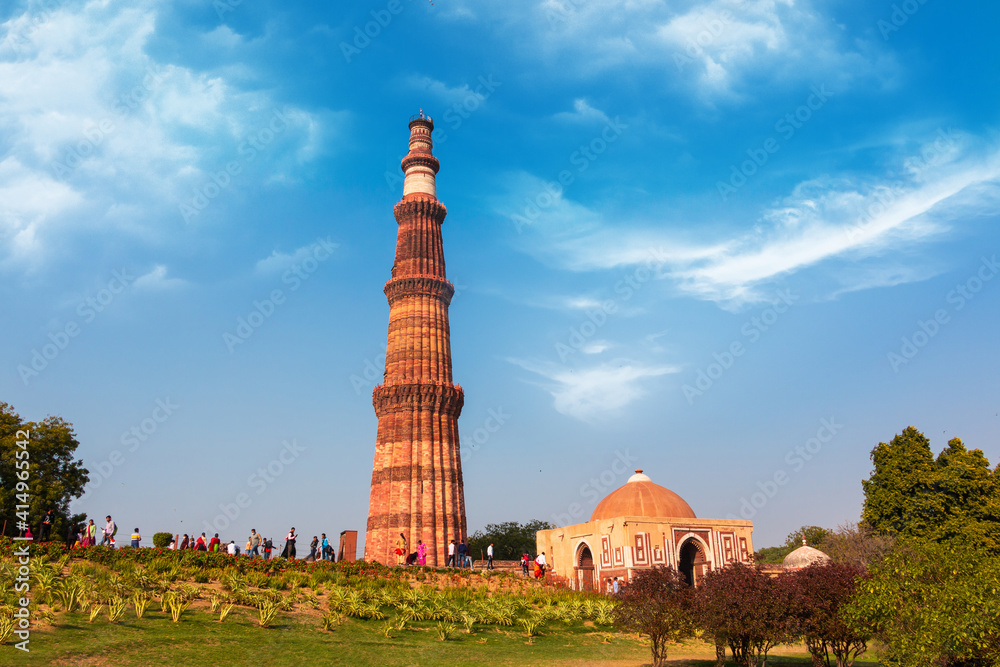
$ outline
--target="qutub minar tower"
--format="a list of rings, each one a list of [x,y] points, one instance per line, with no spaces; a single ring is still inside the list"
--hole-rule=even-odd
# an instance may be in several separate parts
[[[466,518],[457,421],[465,400],[462,388],[453,383],[448,310],[455,288],[446,278],[441,227],[448,210],[436,198],[436,174],[441,166],[432,153],[433,120],[421,113],[410,120],[409,152],[400,165],[405,175],[402,200],[393,207],[398,229],[396,252],[391,277],[384,289],[390,308],[384,382],[373,390],[373,403],[378,422],[364,560],[397,564],[396,541],[402,532],[412,553],[420,539],[426,546],[428,566],[444,566],[448,543],[466,536]]]

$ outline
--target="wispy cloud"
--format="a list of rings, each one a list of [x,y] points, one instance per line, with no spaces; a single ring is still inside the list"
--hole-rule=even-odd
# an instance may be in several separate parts
[[[587,368],[573,369],[554,363],[509,359],[510,362],[543,377],[544,381],[535,383],[553,396],[555,410],[590,424],[621,409],[646,394],[643,381],[668,374],[680,372],[680,368],[671,366],[647,366],[630,360],[617,360]]]
[[[162,265],[156,265],[152,270],[136,279],[133,285],[134,289],[139,290],[158,291],[182,287],[187,285],[188,283],[182,279],[168,277],[168,271],[166,266]]]
[[[932,240],[950,231],[952,216],[986,214],[997,210],[1000,175],[1000,151],[995,146],[982,150],[975,147],[981,139],[960,137],[935,154],[934,162],[901,158],[893,173],[879,177],[853,175],[819,177],[800,183],[777,204],[759,213],[751,229],[712,239],[679,239],[676,234],[632,220],[627,228],[605,222],[601,213],[588,209],[578,218],[585,222],[574,230],[569,212],[585,207],[560,197],[531,227],[520,248],[529,253],[575,271],[599,270],[649,263],[652,251],[657,259],[656,275],[684,293],[730,306],[759,301],[767,296],[762,288],[777,279],[838,259],[857,263],[879,257],[888,252]],[[882,266],[850,271],[830,266],[838,281],[835,294],[927,278],[927,272]],[[916,150],[915,155],[926,155],[927,150]]]

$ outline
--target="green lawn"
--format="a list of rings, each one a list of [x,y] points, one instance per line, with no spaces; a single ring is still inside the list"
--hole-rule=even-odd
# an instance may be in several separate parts
[[[439,641],[435,622],[420,622],[385,639],[381,632],[385,622],[348,619],[332,631],[320,630],[318,616],[284,612],[271,630],[257,627],[256,612],[235,608],[223,624],[205,610],[188,610],[177,624],[157,609],[150,608],[140,621],[131,614],[120,624],[110,624],[105,613],[91,624],[86,613],[59,614],[54,628],[32,632],[30,655],[16,650],[9,644],[0,648],[0,665],[197,665],[252,665],[258,667],[342,664],[347,665],[631,665],[651,664],[648,647],[636,638],[577,625],[571,628],[562,623],[548,624],[530,645],[521,628],[476,627],[471,635],[457,628],[449,641]],[[710,667],[714,664],[712,648],[698,642],[671,650],[671,666]],[[808,657],[775,657],[767,664],[779,667],[810,667]],[[803,656],[803,650],[785,647],[774,653]],[[873,667],[876,662],[858,662],[859,667]]]

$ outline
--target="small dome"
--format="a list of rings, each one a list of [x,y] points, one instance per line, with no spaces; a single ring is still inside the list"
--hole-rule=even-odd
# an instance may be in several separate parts
[[[823,565],[831,562],[831,558],[821,551],[807,545],[803,545],[790,553],[783,559],[782,566],[786,569],[791,569],[795,570],[805,568],[811,565]]]
[[[678,494],[652,482],[650,478],[637,468],[634,475],[629,478],[626,484],[608,495],[597,506],[592,513],[591,521],[608,519],[625,516],[685,518],[692,519],[697,518],[693,510]]]

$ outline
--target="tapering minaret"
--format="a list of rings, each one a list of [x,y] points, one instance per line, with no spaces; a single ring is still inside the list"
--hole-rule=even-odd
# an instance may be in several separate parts
[[[373,390],[373,399],[378,425],[365,547],[365,560],[396,565],[396,543],[401,532],[406,538],[409,552],[415,552],[420,539],[427,547],[427,565],[445,565],[448,542],[466,537],[466,519],[457,422],[465,399],[462,388],[453,383],[448,308],[455,289],[446,278],[441,229],[447,210],[436,198],[436,176],[440,164],[432,154],[433,120],[422,113],[410,119],[409,153],[400,163],[405,174],[402,200],[393,208],[399,231],[392,274],[384,289],[390,308],[384,382]]]

